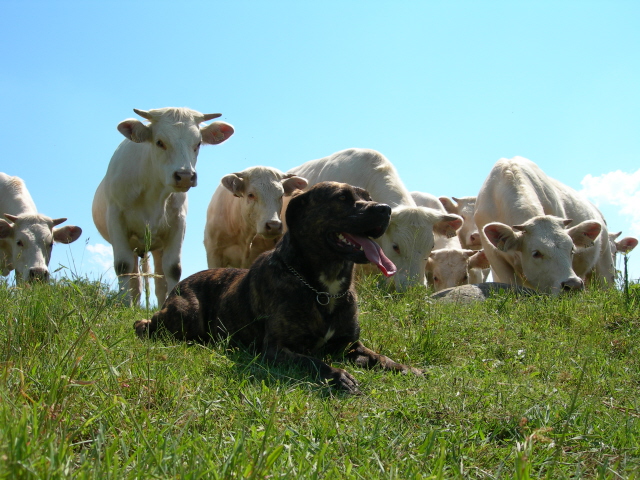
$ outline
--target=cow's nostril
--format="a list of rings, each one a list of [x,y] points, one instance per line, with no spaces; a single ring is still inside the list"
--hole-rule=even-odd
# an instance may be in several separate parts
[[[43,268],[31,268],[29,271],[29,280],[32,281],[44,281],[48,280],[49,274],[48,270]]]

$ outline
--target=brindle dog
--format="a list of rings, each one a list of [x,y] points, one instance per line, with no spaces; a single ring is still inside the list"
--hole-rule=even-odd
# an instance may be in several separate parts
[[[321,353],[337,353],[361,367],[379,367],[396,372],[422,374],[418,369],[400,364],[367,348],[360,342],[356,293],[353,283],[354,263],[375,262],[385,274],[393,274],[395,268],[371,238],[378,238],[388,226],[391,210],[389,206],[373,202],[364,189],[333,182],[323,182],[291,199],[286,214],[288,231],[274,249],[261,255],[249,269],[212,269],[197,273],[181,281],[167,298],[162,308],[151,319],[137,321],[133,327],[141,338],[153,334],[162,327],[176,338],[204,342],[229,336],[237,343],[254,346],[266,361],[295,363],[315,373],[336,387],[351,393],[358,393],[358,385],[354,377],[343,369],[332,367],[315,356]]]

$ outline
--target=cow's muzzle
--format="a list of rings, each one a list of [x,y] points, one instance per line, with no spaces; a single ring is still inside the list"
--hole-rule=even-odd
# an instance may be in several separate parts
[[[190,171],[175,171],[173,176],[175,183],[175,187],[182,190],[186,190],[197,185],[197,173]]]

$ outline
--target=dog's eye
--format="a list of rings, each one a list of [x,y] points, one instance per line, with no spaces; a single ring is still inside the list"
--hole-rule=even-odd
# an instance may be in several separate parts
[[[344,201],[346,200],[346,196],[345,195],[341,195],[340,197],[339,195],[339,199],[340,201]]]
[[[398,245],[394,243],[393,245],[393,249],[396,253],[400,254],[400,249]]]

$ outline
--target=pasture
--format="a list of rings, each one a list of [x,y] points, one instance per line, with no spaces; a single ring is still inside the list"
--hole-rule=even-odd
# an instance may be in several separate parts
[[[72,276],[49,285],[0,284],[0,478],[305,478],[348,479],[475,478],[633,478],[640,475],[640,286],[632,284],[628,290],[590,291],[558,297],[518,298],[504,294],[475,305],[450,305],[430,302],[423,289],[415,288],[398,295],[380,290],[372,278],[358,282],[362,339],[370,347],[400,362],[426,369],[424,378],[344,367],[360,381],[362,396],[340,394],[295,369],[267,366],[247,352],[221,344],[205,346],[168,341],[139,341],[132,332],[133,321],[151,316],[149,310],[121,305],[108,285]]]

